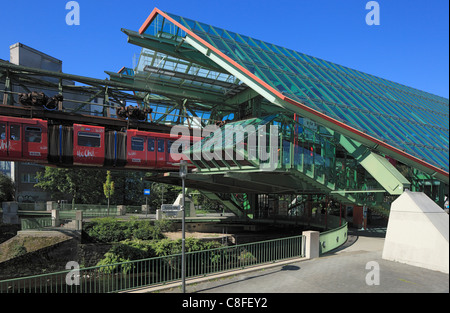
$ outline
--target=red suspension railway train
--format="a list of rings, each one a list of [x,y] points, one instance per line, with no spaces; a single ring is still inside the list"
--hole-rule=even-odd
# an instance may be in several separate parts
[[[70,166],[70,165],[146,169],[169,170],[178,169],[178,165],[181,154],[181,149],[171,155],[170,150],[172,143],[180,137],[174,138],[169,134],[129,129],[125,131],[108,130],[101,126],[74,124],[70,126],[58,125],[51,125],[45,120],[0,116],[0,160],[7,161],[32,162],[44,164]],[[192,137],[183,139],[192,143],[202,139],[201,138]]]

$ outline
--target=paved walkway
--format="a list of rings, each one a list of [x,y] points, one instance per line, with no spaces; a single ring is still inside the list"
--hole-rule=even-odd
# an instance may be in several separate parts
[[[261,270],[240,274],[233,276],[186,286],[186,291],[192,293],[345,293],[413,293],[417,292],[426,293],[449,293],[449,275],[439,272],[381,259],[384,241],[385,229],[381,228],[367,231],[360,231],[354,230],[349,232],[348,241],[342,248],[316,259],[303,261]],[[375,279],[376,268],[372,264],[379,264],[379,285]],[[180,288],[173,289],[160,292],[180,292]]]

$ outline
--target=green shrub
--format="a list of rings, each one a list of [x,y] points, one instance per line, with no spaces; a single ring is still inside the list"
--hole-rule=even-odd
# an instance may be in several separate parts
[[[112,217],[103,218],[95,219],[84,229],[87,233],[94,241],[99,242],[118,242],[127,239],[128,235],[126,230],[128,228],[126,224]]]
[[[158,234],[155,233],[155,230],[153,226],[151,225],[143,225],[143,227],[140,227],[134,230],[133,233],[133,238],[141,240],[151,240],[158,237]]]
[[[122,258],[117,255],[113,253],[107,252],[102,260],[100,260],[97,264],[97,266],[103,266],[99,268],[99,272],[110,274],[113,273],[122,272],[125,274],[129,273],[133,268],[135,264],[128,263],[120,264],[120,263],[132,261],[129,259]]]
[[[151,241],[134,239],[132,240],[126,240],[122,242],[121,243],[140,250],[144,254],[143,258],[149,258],[157,256],[153,246],[155,241]]]
[[[177,230],[174,222],[169,220],[164,219],[162,220],[157,220],[154,222],[154,226],[158,232],[162,233],[165,232],[172,232]]]
[[[107,253],[105,253],[104,258],[97,263],[97,266],[101,266],[100,271],[104,273],[111,273],[120,271],[125,274],[130,272],[135,264],[116,264],[119,263],[126,262],[134,260],[144,259],[148,257],[148,252],[141,247],[131,244],[127,241],[123,241],[125,242],[113,245]],[[110,266],[103,266],[108,265]]]
[[[256,260],[256,259],[251,252],[244,250],[243,250],[238,257],[238,261],[239,261],[241,265],[249,265],[255,262]]]
[[[134,239],[145,240],[161,239],[165,237],[164,236],[159,228],[155,226],[149,221],[141,221],[137,223],[136,223],[134,227],[132,232],[132,236]]]
[[[178,254],[182,252],[182,240],[180,239],[176,240],[165,239],[158,241],[153,242],[153,248],[157,256],[163,256],[175,254]],[[218,241],[212,241],[204,242],[198,239],[194,238],[186,238],[185,242],[185,246],[186,252],[191,252],[217,248],[222,246]]]
[[[174,228],[174,224],[171,222],[164,222],[156,221],[154,225],[153,222],[147,220],[141,221],[136,219],[132,219],[128,221],[121,221],[111,217],[101,218],[92,220],[91,222],[84,226],[84,231],[90,238],[92,240],[96,242],[119,242],[128,239],[150,240],[157,239],[164,239],[163,231],[169,231]]]
[[[13,258],[16,257],[18,257],[27,253],[27,251],[25,247],[24,246],[17,243],[13,245],[12,244],[11,250],[11,254]]]
[[[155,241],[151,244],[157,256],[164,256],[181,253],[181,240],[180,240],[161,239],[163,240]]]

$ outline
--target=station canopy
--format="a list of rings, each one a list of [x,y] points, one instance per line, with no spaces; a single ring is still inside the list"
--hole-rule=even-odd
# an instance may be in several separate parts
[[[173,89],[183,90],[182,95],[197,100],[197,109],[208,110],[206,103],[210,104],[210,110],[221,105],[235,111],[232,105],[257,94],[273,107],[305,117],[329,129],[349,137],[379,152],[448,181],[449,163],[449,100],[439,96],[384,79],[283,47],[220,28],[161,11],[155,8],[138,32],[125,30],[129,42],[144,47],[143,52],[149,56],[145,64],[140,60],[136,70],[153,78],[152,85],[157,93],[160,82],[167,82],[165,92],[169,92],[170,82],[175,83]],[[111,76],[133,76],[138,74],[123,71]]]

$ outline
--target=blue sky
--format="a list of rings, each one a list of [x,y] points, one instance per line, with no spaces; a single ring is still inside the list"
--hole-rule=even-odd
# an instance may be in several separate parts
[[[119,30],[126,28],[137,31],[154,7],[176,14],[283,46],[368,73],[448,98],[449,92],[449,2],[445,0],[379,0],[380,12],[380,26],[368,26],[365,21],[367,0],[183,0],[144,1],[136,0],[78,0],[80,7],[80,26],[68,26],[64,20],[69,11],[65,9],[66,0],[16,0],[12,1],[2,1],[0,25],[2,32],[0,39],[0,59],[9,60],[9,46],[17,42],[21,42],[57,58],[63,60],[63,71],[67,73],[106,79],[105,70],[117,71],[123,66],[133,67],[133,54],[139,54],[140,48],[127,43],[126,35]]]

